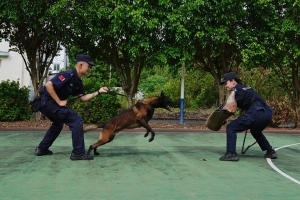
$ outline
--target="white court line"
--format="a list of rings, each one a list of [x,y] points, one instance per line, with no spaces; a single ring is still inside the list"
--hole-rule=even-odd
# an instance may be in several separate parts
[[[300,181],[299,181],[295,179],[283,172],[275,166],[270,158],[266,158],[269,165],[276,171],[280,174],[294,182],[300,185]],[[295,143],[297,144],[293,144],[280,147],[274,150],[276,151],[280,149],[296,145],[299,145],[300,143]]]

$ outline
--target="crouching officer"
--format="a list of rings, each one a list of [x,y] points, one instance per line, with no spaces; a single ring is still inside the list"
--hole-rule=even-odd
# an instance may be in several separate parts
[[[276,153],[262,132],[270,123],[272,118],[272,108],[267,105],[262,97],[250,87],[244,86],[238,78],[235,72],[229,72],[224,75],[223,80],[219,83],[223,85],[229,91],[235,90],[235,99],[237,103],[237,107],[242,110],[244,114],[240,116],[227,125],[226,129],[227,145],[226,154],[218,159],[221,161],[238,161],[239,158],[236,152],[236,148],[237,132],[241,132],[250,129],[252,135],[260,147],[262,151],[266,151],[264,157],[267,158],[276,159],[277,157]]]
[[[70,158],[72,160],[93,160],[92,156],[86,154],[85,149],[83,126],[83,118],[66,106],[67,104],[67,98],[71,95],[78,95],[81,101],[88,101],[101,93],[106,93],[109,89],[106,87],[101,87],[98,91],[89,94],[85,94],[81,78],[82,76],[86,76],[95,64],[88,55],[80,54],[76,56],[76,64],[74,69],[58,73],[58,74],[45,84],[45,86],[41,88],[40,92],[42,97],[41,100],[41,105],[40,112],[44,114],[48,119],[52,121],[52,124],[46,133],[44,137],[34,152],[37,156],[52,155],[53,153],[49,149],[60,133],[65,123],[68,126],[72,133],[72,141],[73,149]]]

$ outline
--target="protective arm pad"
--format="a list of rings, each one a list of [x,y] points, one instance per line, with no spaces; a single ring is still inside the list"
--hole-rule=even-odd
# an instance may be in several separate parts
[[[224,121],[225,121],[235,113],[223,109],[221,110],[218,109],[216,110],[210,114],[205,123],[205,124],[210,130],[217,131],[221,129],[222,125],[224,125]]]

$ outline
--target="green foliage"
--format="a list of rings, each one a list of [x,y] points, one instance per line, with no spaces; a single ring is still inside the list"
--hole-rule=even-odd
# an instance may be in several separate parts
[[[181,95],[180,90],[181,92],[180,87],[180,79],[178,78],[170,78],[164,86],[164,88],[163,90],[165,94],[166,95],[172,99],[172,101],[177,102],[178,102],[179,105],[180,99],[180,93]],[[186,104],[185,105],[186,107]]]
[[[194,109],[201,108],[210,108],[216,105],[218,101],[218,91],[216,87],[215,88],[215,83],[213,77],[209,74],[199,70],[192,70],[188,72],[187,71],[186,77],[187,81],[186,86],[185,92],[186,90],[186,97],[188,101],[189,99],[190,108]]]
[[[102,94],[86,102],[82,102],[79,100],[76,101],[69,107],[78,113],[79,115],[83,117],[85,123],[93,123],[102,121],[106,121],[111,118],[118,113],[121,106],[116,96],[112,96],[107,94]],[[99,90],[100,87],[107,86],[106,82],[108,81],[107,76],[105,79],[105,73],[100,69],[103,69],[103,66],[95,66],[90,70],[88,77],[83,77],[83,83],[86,93],[91,93],[95,91]]]
[[[158,94],[162,89],[175,99],[180,99],[180,62],[191,62],[190,66],[195,66],[209,74],[197,70],[187,71],[185,79],[185,106],[190,108],[209,107],[215,104],[215,98],[222,99],[224,90],[216,85],[224,73],[241,67],[245,72],[243,78],[246,84],[253,87],[267,99],[276,98],[280,96],[288,96],[295,107],[299,109],[299,73],[300,53],[299,42],[300,30],[299,15],[300,7],[298,1],[291,0],[279,1],[236,1],[232,0],[214,1],[195,0],[191,1],[106,1],[100,0],[70,1],[66,0],[56,1],[39,1],[17,0],[10,4],[5,1],[0,1],[0,23],[3,27],[0,31],[0,38],[10,40],[10,45],[19,48],[19,53],[26,54],[30,62],[29,68],[32,73],[32,81],[36,93],[38,84],[42,84],[44,68],[48,62],[41,66],[41,61],[47,61],[55,56],[57,44],[61,44],[67,48],[72,57],[78,53],[87,53],[97,60],[97,66],[95,72],[91,72],[90,77],[84,80],[88,86],[87,91],[96,91],[101,84],[110,86],[121,85],[127,95],[132,97],[136,93],[138,85],[148,95]],[[154,67],[154,71],[144,72],[157,64],[169,70],[159,70]],[[272,68],[272,70],[263,70],[259,67]],[[114,69],[111,77],[109,66]],[[36,63],[37,51],[39,59]]]
[[[26,120],[30,119],[31,113],[31,111],[29,107],[29,91],[30,91],[28,87],[24,87],[20,88],[20,86],[19,82],[6,80],[8,81],[2,81],[0,84],[0,97],[1,101],[0,108],[0,121],[19,121]]]
[[[143,92],[146,97],[155,96],[157,96],[163,89],[165,93],[165,85],[172,79],[173,75],[170,71],[174,72],[174,68],[172,68],[168,66],[163,67],[157,66],[152,67],[154,68],[148,68],[143,71],[141,75],[141,80],[138,89]],[[179,96],[176,96],[175,100],[177,100]],[[174,94],[170,94],[170,95],[174,97]],[[178,75],[176,74],[175,78]]]
[[[215,105],[218,100],[218,92],[215,86],[213,77],[209,74],[198,69],[189,69],[185,74],[185,84],[184,82],[185,92],[184,96],[185,100],[185,108],[194,109],[211,107]],[[162,68],[158,67],[154,67],[153,69],[146,70],[141,77],[143,78],[138,88],[145,93],[145,96],[156,96],[159,92],[163,90],[167,96],[169,96],[174,102],[179,102],[181,93],[181,71],[178,71],[174,79],[173,76],[170,72],[168,67]]]
[[[169,78],[162,75],[158,75],[156,74],[154,75],[149,77],[142,81],[141,82],[139,85],[140,90],[144,92],[145,96],[154,96],[156,94],[157,96],[157,91],[161,91],[166,83],[168,79]]]
[[[116,97],[108,95],[102,94],[98,96],[87,102],[82,102],[79,100],[74,103],[70,108],[77,112],[83,119],[85,124],[86,123],[90,123],[103,122],[108,120],[118,113],[119,110],[121,106],[118,102]]]
[[[295,110],[292,107],[291,99],[288,98],[288,94],[286,91],[286,85],[282,84],[281,80],[283,75],[288,82],[292,82],[292,78],[287,76],[289,74],[285,74],[278,77],[278,73],[274,72],[274,68],[272,69],[265,69],[261,67],[259,68],[254,68],[250,70],[246,71],[241,70],[239,73],[240,78],[244,84],[253,88],[260,94],[273,109],[272,126],[277,126],[283,123],[288,122],[294,121],[296,114]]]
[[[215,89],[214,80],[209,74],[199,70],[191,70],[186,72],[184,81],[184,100],[185,108],[192,109],[205,108],[209,108],[215,105],[218,100],[218,92],[216,87]],[[180,100],[181,92],[181,78],[170,78],[168,82],[164,85],[164,89],[163,89],[166,93],[170,95],[171,99],[175,101]]]
[[[280,82],[279,79],[275,73],[270,69],[266,69],[259,67],[261,68],[254,68],[250,70],[246,71],[242,71],[240,74],[240,77],[244,84],[249,86],[255,89],[264,99],[268,99],[281,97],[285,93],[285,89]]]
[[[87,89],[91,89],[92,88],[97,89],[97,87],[104,86],[113,87],[118,86],[119,82],[116,73],[108,66],[99,62],[96,62],[97,65],[93,67],[92,68],[88,75],[88,76],[81,78],[84,80],[84,84]]]

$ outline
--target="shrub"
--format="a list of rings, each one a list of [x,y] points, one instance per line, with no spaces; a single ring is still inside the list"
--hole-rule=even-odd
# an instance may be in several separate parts
[[[143,91],[146,97],[147,96],[156,96],[158,92],[159,91],[163,90],[163,88],[168,79],[169,78],[162,75],[158,75],[157,74],[147,77],[144,81],[143,79],[139,85],[139,89]]]
[[[29,91],[30,91],[28,87],[21,87],[20,89],[20,85],[19,82],[7,80],[8,81],[2,81],[0,84],[0,97],[1,101],[0,108],[0,121],[19,121],[26,120],[30,119],[32,113],[29,107]]]
[[[279,97],[271,99],[268,103],[272,108],[273,110],[273,114],[271,126],[276,127],[287,122],[293,122],[295,118],[296,114],[295,110],[292,109],[289,102],[288,98],[287,98],[283,96],[281,97]]]
[[[212,76],[206,73],[199,70],[190,70],[185,74],[184,93],[184,100],[185,108],[194,109],[204,108],[208,108],[214,106],[218,98],[218,91],[216,90],[214,81]],[[164,86],[164,91],[172,100],[176,101],[180,101],[181,91],[181,82],[180,78],[171,78]]]
[[[104,94],[102,94],[86,102],[82,102],[79,100],[76,101],[69,107],[78,113],[83,119],[85,124],[86,123],[90,123],[103,122],[108,120],[118,113],[119,110],[121,106],[116,97]]]
[[[112,96],[108,94],[102,94],[86,102],[82,102],[78,99],[69,107],[80,115],[83,119],[85,123],[89,123],[102,122],[106,121],[111,118],[118,113],[121,106],[116,96]],[[100,67],[93,67],[88,77],[82,77],[84,87],[86,93],[91,93],[100,89],[99,87],[109,85],[104,81],[103,73],[99,72]]]

